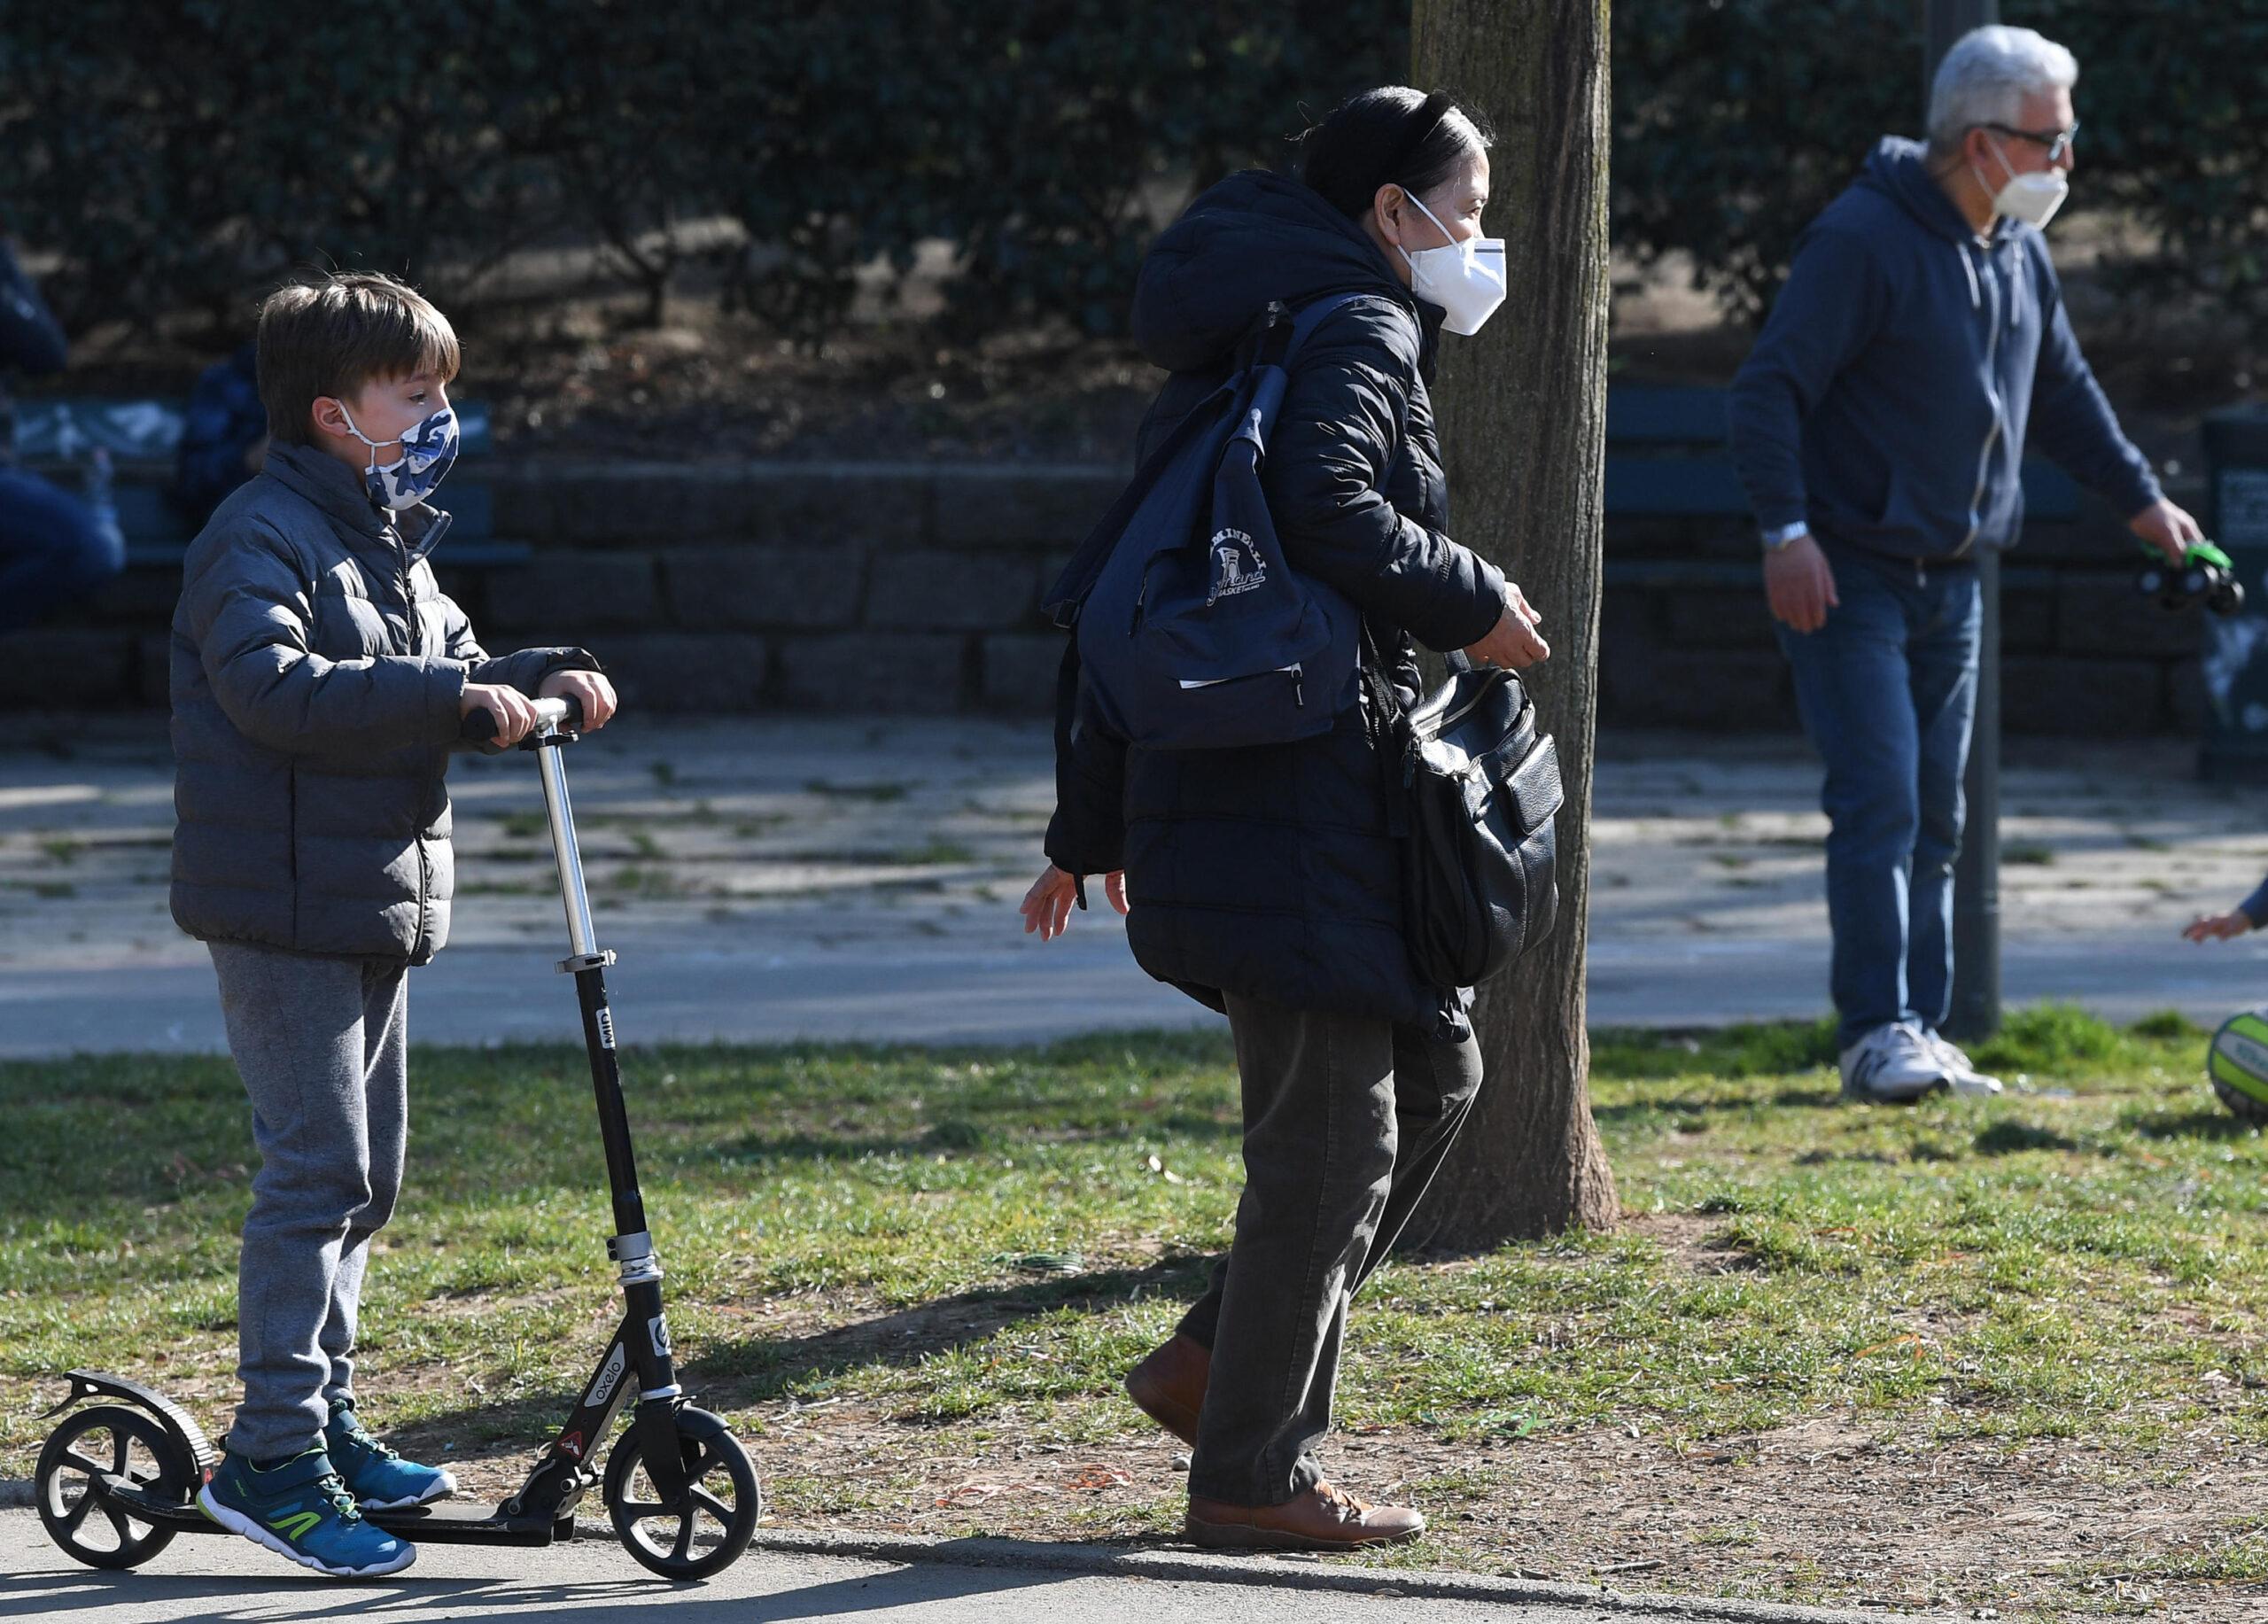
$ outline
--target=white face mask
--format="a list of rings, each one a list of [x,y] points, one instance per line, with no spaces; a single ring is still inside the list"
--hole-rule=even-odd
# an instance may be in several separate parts
[[[1507,297],[1503,239],[1473,238],[1415,252],[1400,249],[1412,273],[1412,291],[1417,297],[1441,307],[1447,314],[1442,326],[1450,332],[1465,337],[1476,333]],[[1446,237],[1452,236],[1412,193],[1404,195]]]
[[[2044,229],[2069,195],[2069,183],[2062,171],[2053,167],[2041,171],[2022,174],[2014,172],[1998,142],[1991,142],[1996,157],[2010,177],[1993,197],[1993,208],[1997,214]],[[1986,185],[1984,175],[1972,168],[1981,186]]]

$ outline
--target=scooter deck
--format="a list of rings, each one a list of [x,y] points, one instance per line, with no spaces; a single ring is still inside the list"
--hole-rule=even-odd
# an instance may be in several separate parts
[[[365,1512],[371,1524],[416,1542],[544,1546],[574,1538],[575,1522],[571,1513],[558,1519],[539,1514],[506,1515],[500,1508],[469,1503],[439,1502],[416,1507]],[[94,1480],[93,1491],[104,1503],[141,1521],[177,1533],[227,1533],[205,1514],[193,1499],[187,1502],[161,1497],[124,1478],[106,1473]]]

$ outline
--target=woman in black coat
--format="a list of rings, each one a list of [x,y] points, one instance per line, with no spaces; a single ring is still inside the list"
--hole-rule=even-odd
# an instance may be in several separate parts
[[[1247,1178],[1231,1249],[1173,1338],[1129,1374],[1128,1390],[1146,1412],[1194,1446],[1187,1531],[1205,1544],[1333,1548],[1414,1537],[1425,1526],[1415,1510],[1371,1506],[1325,1482],[1313,1452],[1327,1430],[1348,1298],[1386,1254],[1438,1167],[1480,1083],[1480,1061],[1458,990],[1425,985],[1405,952],[1379,737],[1385,721],[1366,703],[1348,708],[1330,734],[1296,743],[1235,752],[1146,750],[1113,737],[1084,688],[1059,719],[1058,805],[1045,841],[1050,864],[1022,904],[1028,930],[1060,934],[1086,875],[1100,875],[1143,968],[1228,1014],[1241,1075]],[[1141,269],[1132,327],[1147,357],[1172,373],[1144,424],[1138,455],[1147,452],[1226,376],[1239,340],[1271,300],[1296,310],[1329,295],[1363,294],[1325,316],[1294,358],[1262,473],[1270,511],[1290,565],[1333,587],[1358,609],[1404,704],[1418,698],[1416,642],[1520,670],[1549,654],[1518,588],[1448,533],[1447,490],[1426,385],[1441,331],[1475,331],[1503,297],[1502,245],[1480,236],[1488,181],[1486,132],[1451,97],[1388,86],[1353,97],[1303,137],[1300,179],[1248,171],[1213,187],[1159,238]]]

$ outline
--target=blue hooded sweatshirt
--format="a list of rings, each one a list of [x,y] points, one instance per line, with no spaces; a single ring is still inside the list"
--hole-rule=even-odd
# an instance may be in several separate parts
[[[2123,434],[2073,336],[2043,235],[2037,229],[2003,219],[1981,240],[1924,165],[1919,143],[1885,136],[1856,181],[1819,215],[1798,242],[1788,282],[1732,387],[1729,418],[1736,465],[1760,526],[1769,530],[1806,519],[1815,531],[1887,556],[1938,562],[2015,543],[2023,517],[2020,468],[2028,437],[2075,478],[2130,517],[2159,500],[2160,489],[2146,461]]]

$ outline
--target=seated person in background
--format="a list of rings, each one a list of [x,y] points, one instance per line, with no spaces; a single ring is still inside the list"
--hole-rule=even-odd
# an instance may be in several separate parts
[[[50,482],[0,460],[0,633],[31,626],[55,608],[86,594],[123,569],[123,549],[114,527],[103,527],[88,504]],[[15,369],[35,377],[58,372],[66,363],[66,345],[63,330],[7,245],[0,243],[0,371]],[[4,395],[0,397],[0,426],[13,431]]]
[[[262,468],[268,444],[268,417],[259,393],[255,362],[256,344],[249,339],[227,359],[203,370],[190,395],[169,500],[177,512],[194,527],[201,528],[223,499]]]

